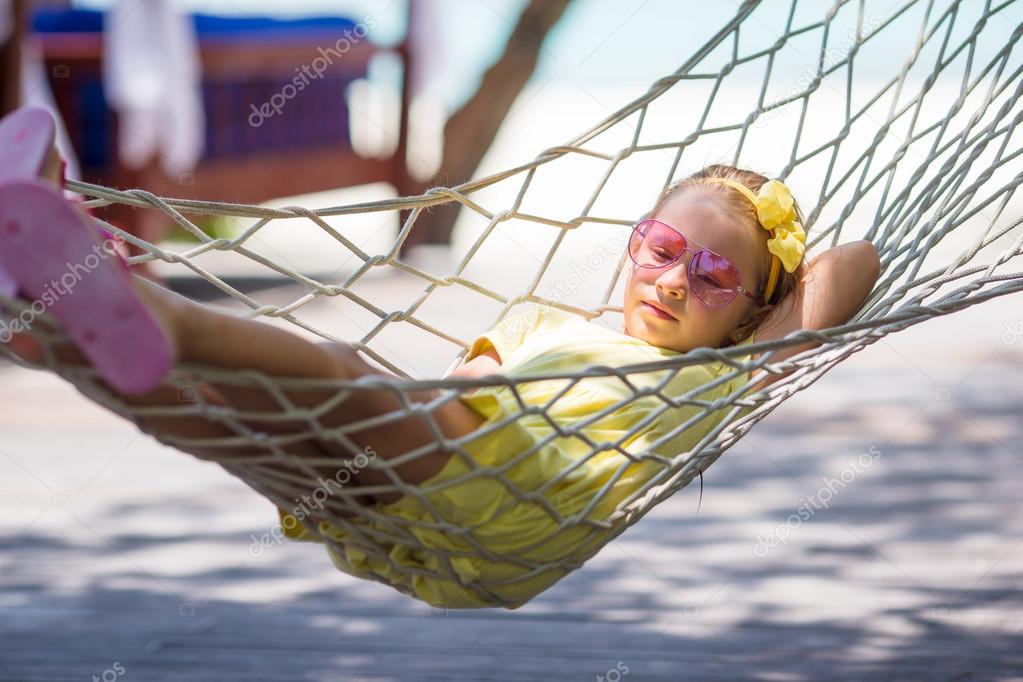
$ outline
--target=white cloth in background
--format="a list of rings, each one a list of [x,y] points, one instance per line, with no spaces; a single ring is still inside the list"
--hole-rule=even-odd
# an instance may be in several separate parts
[[[452,8],[447,0],[412,0],[414,14],[408,28],[408,38],[412,62],[409,76],[411,91],[409,122],[409,171],[414,178],[424,180],[432,178],[439,171],[443,161],[444,129],[451,112],[450,97],[453,70],[458,67],[451,64],[451,50],[445,37],[445,19],[457,15],[457,7]]]
[[[205,127],[201,88],[201,70],[197,38],[191,16],[182,10],[176,0],[117,0],[106,16],[105,27],[104,87],[108,101],[119,116],[120,128],[118,147],[121,162],[128,168],[143,168],[157,152],[164,171],[172,177],[194,169],[203,150]]]
[[[447,69],[449,59],[448,50],[444,36],[444,13],[447,9],[447,3],[442,0],[427,1],[413,0],[415,4],[415,18],[408,28],[408,37],[413,59],[412,67],[409,74],[412,88],[412,97],[427,95],[437,99],[441,98],[443,93],[437,91],[451,75]]]
[[[56,124],[55,145],[66,164],[64,177],[77,180],[81,178],[79,165],[65,126],[52,95],[44,62],[39,47],[30,35],[22,46],[21,83],[22,90],[21,97],[21,105],[44,107],[53,114]]]

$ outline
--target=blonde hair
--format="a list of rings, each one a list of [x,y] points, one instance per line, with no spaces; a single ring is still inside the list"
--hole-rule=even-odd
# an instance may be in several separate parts
[[[672,184],[662,192],[653,208],[645,217],[653,217],[661,210],[668,199],[677,194],[694,189],[707,193],[714,192],[726,201],[730,208],[764,239],[763,256],[756,261],[763,266],[759,268],[756,294],[762,298],[766,285],[769,271],[770,255],[766,247],[766,241],[769,235],[759,224],[755,209],[748,199],[737,190],[721,183],[709,183],[704,181],[711,178],[721,178],[738,182],[756,194],[769,178],[753,171],[722,164],[712,164]],[[776,304],[784,299],[788,293],[802,286],[802,280],[805,269],[805,258],[793,272],[789,273],[782,267],[771,300],[755,307],[747,317],[729,334],[728,341],[720,347],[727,347],[744,341],[757,329],[774,308]],[[796,202],[795,207],[799,222],[805,226],[804,215]]]

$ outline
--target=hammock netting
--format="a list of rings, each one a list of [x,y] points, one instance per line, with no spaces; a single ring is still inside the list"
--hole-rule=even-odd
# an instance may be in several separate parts
[[[554,530],[579,529],[577,551],[550,559],[536,553],[495,551],[433,506],[422,488],[403,482],[393,468],[423,453],[359,463],[385,473],[391,484],[334,488],[321,514],[350,535],[344,544],[404,572],[458,584],[487,605],[515,606],[498,584],[467,581],[455,568],[459,557],[472,554],[509,567],[508,585],[550,571],[565,575],[705,469],[770,411],[850,355],[890,333],[1023,288],[1023,273],[1009,269],[1021,250],[1023,230],[1010,202],[1023,177],[1017,126],[1023,114],[1023,64],[1017,44],[1023,29],[1021,3],[930,1],[803,3],[749,1],[675,72],[656,81],[646,92],[565,145],[544,150],[529,163],[456,186],[433,188],[421,195],[315,210],[179,200],[76,182],[68,184],[94,207],[116,204],[162,211],[199,242],[171,251],[98,220],[101,226],[145,251],[130,262],[160,261],[216,287],[244,307],[247,316],[295,326],[324,340],[350,342],[361,354],[396,374],[349,381],[304,380],[180,363],[165,383],[184,391],[200,382],[261,390],[272,407],[255,412],[212,404],[199,392],[180,404],[141,407],[127,404],[87,368],[62,365],[51,349],[65,338],[52,318],[38,331],[47,350],[46,365],[90,398],[135,422],[199,416],[220,428],[222,436],[188,440],[150,428],[157,440],[185,451],[199,449],[286,511],[320,483],[321,465],[338,468],[338,458],[318,460],[289,454],[289,443],[312,439],[361,452],[350,434],[416,412],[428,420],[439,444],[464,460],[470,476],[490,477],[509,487],[514,505],[539,505],[555,520]],[[476,336],[525,306],[551,306],[598,322],[615,320],[628,257],[622,247],[577,297],[551,295],[551,273],[610,237],[620,248],[636,219],[667,185],[707,164],[709,160],[755,169],[788,182],[807,214],[807,255],[853,239],[870,239],[881,255],[881,276],[865,303],[847,324],[736,348],[700,348],[649,366],[591,367],[578,374],[431,379],[415,376],[388,347],[389,332],[400,326],[427,344],[442,344],[455,366]],[[542,494],[551,480],[522,491],[498,469],[482,467],[468,458],[459,440],[446,439],[428,414],[435,406],[481,386],[505,386],[515,394],[530,381],[563,379],[566,392],[590,376],[612,375],[636,390],[616,410],[642,394],[659,397],[662,411],[696,407],[694,417],[666,437],[707,416],[715,426],[687,452],[663,452],[656,442],[643,450],[589,440],[593,456],[611,449],[621,456],[621,472],[633,462],[656,462],[658,472],[605,516],[592,516],[605,491],[566,514]],[[295,219],[328,237],[340,260],[355,258],[356,268],[333,280],[304,273],[249,247],[276,222]],[[470,236],[448,272],[430,272],[401,258],[400,249],[424,211],[448,201],[462,204],[459,229]],[[725,400],[700,401],[698,388],[680,397],[638,387],[637,376],[711,362],[726,362],[729,379],[754,371],[753,379]],[[206,263],[215,254],[245,259],[300,286],[303,293],[286,305],[271,305],[233,288]],[[500,236],[526,234],[546,240],[540,265],[517,275],[512,288],[476,266],[477,256]],[[383,491],[415,498],[431,513],[430,532],[457,537],[469,550],[424,545],[408,519],[383,517],[364,495]],[[322,424],[320,417],[341,402],[366,390],[386,390],[398,397],[403,407],[392,414],[341,426]],[[345,222],[363,214],[399,215],[408,210],[389,249],[368,253],[345,234]],[[361,339],[342,338],[303,317],[303,309],[327,297],[368,321]],[[366,299],[359,284],[382,270],[402,281],[402,292],[415,291],[399,305]],[[197,226],[198,216],[223,216],[249,221],[235,238],[212,238]],[[564,216],[531,213],[533,193],[557,186]],[[472,329],[452,329],[443,315],[454,300],[480,311]],[[394,561],[395,547],[437,559],[425,570]],[[596,415],[552,426],[562,435],[583,438]],[[295,404],[293,392],[312,387],[328,395],[315,407]],[[811,341],[820,345],[775,363],[775,350]],[[28,301],[2,298],[3,313],[12,318],[28,308]],[[433,403],[416,402],[410,395],[423,389],[442,389]],[[758,392],[752,388],[766,373],[789,374]],[[289,423],[285,433],[260,431],[252,423]],[[315,523],[306,529],[329,547],[336,542]],[[657,178],[654,185],[638,186],[639,168]],[[548,408],[522,405],[521,414],[545,416]],[[5,357],[24,365],[3,346]]]

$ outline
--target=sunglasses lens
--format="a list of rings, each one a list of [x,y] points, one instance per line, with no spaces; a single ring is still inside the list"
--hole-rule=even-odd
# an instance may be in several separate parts
[[[690,285],[697,296],[706,304],[712,306],[722,306],[730,302],[736,295],[737,289],[740,285],[740,274],[733,264],[725,258],[707,251],[701,251],[695,255],[690,265]]]
[[[741,276],[738,270],[728,259],[705,250],[701,250],[694,254],[689,266],[689,283],[694,294],[707,306],[718,307],[726,305],[734,299],[741,284]],[[630,238],[629,246],[631,259],[641,267],[657,268],[670,265],[678,260],[687,247],[686,238],[674,229],[655,220],[645,220],[636,225]]]
[[[639,265],[646,267],[660,267],[671,263],[676,260],[686,247],[686,242],[683,236],[671,228],[654,221],[644,221],[637,225],[632,234],[629,245],[631,258]]]

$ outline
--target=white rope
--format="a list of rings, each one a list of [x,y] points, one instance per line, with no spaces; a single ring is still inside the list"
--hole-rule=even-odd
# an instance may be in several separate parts
[[[175,253],[107,225],[103,226],[144,250],[133,262],[160,261],[188,270],[246,306],[250,317],[282,319],[328,340],[339,340],[299,317],[305,307],[327,297],[341,297],[375,321],[352,346],[400,376],[341,381],[289,379],[182,364],[167,381],[183,389],[201,382],[261,389],[275,406],[257,414],[196,402],[171,406],[133,408],[103,388],[92,370],[60,366],[49,353],[47,364],[94,399],[132,420],[198,415],[232,435],[192,441],[158,432],[153,435],[174,447],[224,453],[211,456],[286,511],[318,484],[319,466],[341,466],[337,458],[312,459],[288,454],[289,444],[310,439],[358,452],[353,434],[376,423],[372,420],[331,427],[320,420],[345,398],[362,391],[387,390],[401,397],[403,409],[389,418],[416,412],[427,416],[438,445],[450,449],[466,468],[463,476],[437,484],[443,488],[483,477],[500,484],[508,495],[495,517],[530,507],[550,516],[551,535],[570,534],[573,550],[556,557],[543,554],[546,537],[512,551],[494,550],[484,530],[455,523],[435,504],[437,488],[409,485],[396,476],[395,467],[429,450],[366,463],[389,478],[387,485],[339,487],[324,506],[331,526],[307,528],[339,557],[361,551],[379,570],[359,574],[424,599],[425,584],[440,591],[446,606],[495,605],[514,607],[578,566],[661,501],[683,487],[786,398],[807,387],[848,356],[900,329],[1023,289],[1017,258],[1023,249],[1023,233],[1013,197],[1023,178],[1016,128],[1022,117],[1023,63],[1015,47],[1023,29],[1007,16],[1019,3],[905,0],[884,17],[869,15],[862,2],[836,1],[819,21],[796,26],[794,0],[781,35],[767,47],[745,51],[743,37],[767,32],[768,14],[752,0],[674,73],[655,82],[646,93],[566,144],[544,150],[532,162],[451,188],[434,188],[422,195],[315,210],[167,199],[139,190],[120,191],[78,182],[69,185],[99,206],[116,203],[160,210],[197,238],[200,244]],[[703,348],[656,363],[533,376],[434,379],[409,377],[381,338],[394,325],[409,325],[450,346],[452,355],[464,356],[473,337],[452,334],[425,312],[438,293],[453,289],[501,308],[494,319],[481,320],[479,332],[527,305],[548,306],[597,320],[622,311],[611,299],[625,262],[620,259],[597,305],[576,306],[540,293],[540,286],[573,231],[602,227],[628,230],[637,216],[602,212],[599,201],[626,159],[672,160],[663,187],[703,164],[693,149],[706,140],[736,140],[732,165],[744,166],[744,149],[770,121],[797,121],[792,148],[778,154],[781,169],[772,175],[813,191],[797,193],[808,206],[808,248],[837,245],[859,223],[882,257],[882,276],[864,305],[848,323],[825,330],[801,330],[784,338],[741,348]],[[551,434],[497,467],[480,467],[461,442],[445,438],[427,410],[476,389],[500,386],[519,402],[521,410],[506,421],[547,419]],[[355,255],[360,265],[341,282],[322,281],[255,253],[246,244],[275,221],[299,217],[331,238],[341,255]],[[458,201],[481,230],[451,274],[429,272],[399,259],[400,248],[425,208]],[[548,228],[554,236],[537,272],[524,273],[514,294],[503,293],[467,275],[488,238],[510,223]],[[574,423],[553,423],[547,406],[525,404],[520,392],[535,380],[565,380],[567,391],[591,378],[612,376],[637,389],[629,397]],[[535,182],[549,182],[565,164],[582,159],[607,166],[580,214],[561,220],[530,214],[523,204]],[[197,261],[213,250],[248,258],[304,287],[307,294],[287,306],[268,305],[241,293]],[[693,416],[640,449],[592,440],[587,427],[640,399],[657,401],[650,420],[687,408]],[[724,362],[727,369],[716,385],[755,371],[792,374],[753,395],[750,381],[722,399],[699,400],[703,386],[676,396],[651,387],[651,376],[669,379],[685,368]],[[590,453],[535,489],[522,490],[507,473],[558,436],[584,440]],[[412,209],[389,251],[367,253],[324,219],[403,209]],[[898,73],[866,95],[854,91],[856,67],[873,48],[895,64],[894,29],[916,21],[918,39],[899,60]],[[692,107],[697,99],[675,95],[711,87],[697,126],[653,143],[643,136],[645,122],[663,105]],[[609,451],[621,462],[599,490],[563,509],[546,494]],[[405,308],[382,306],[358,294],[359,281],[378,268],[421,282],[421,291]],[[734,72],[762,66],[764,81],[751,111],[736,112],[729,123],[709,125],[717,95],[735,86]],[[846,109],[831,138],[804,149],[805,123],[824,92],[834,92],[837,81]],[[781,89],[771,76],[776,64],[802,57],[808,41],[816,41],[816,68],[797,89]],[[366,493],[400,492],[426,513],[419,521],[387,514],[364,502]],[[188,216],[252,218],[255,222],[235,239],[211,239]],[[608,509],[602,507],[630,467],[645,467],[647,480]],[[684,451],[664,451],[704,416],[713,425]],[[290,395],[312,388],[332,390],[333,397],[314,408],[297,407]],[[600,147],[601,135],[632,126],[631,142],[611,154]],[[771,361],[775,350],[812,341],[821,345],[780,362]],[[956,94],[953,102],[940,102],[946,114],[933,121],[935,83]],[[301,423],[286,435],[261,433],[248,423]],[[852,17],[855,30],[835,59],[837,26]],[[410,392],[444,388],[432,406],[413,402]],[[488,191],[506,187],[511,205],[492,205]],[[24,311],[26,302],[0,299],[8,316]],[[491,570],[478,580],[466,576],[470,563]],[[482,436],[507,426],[501,422],[485,425]]]

